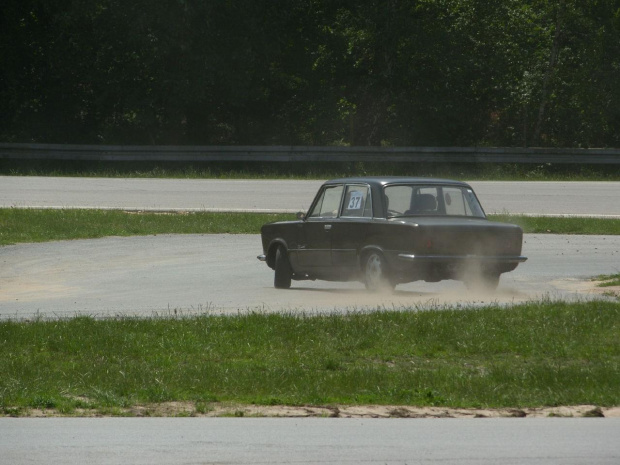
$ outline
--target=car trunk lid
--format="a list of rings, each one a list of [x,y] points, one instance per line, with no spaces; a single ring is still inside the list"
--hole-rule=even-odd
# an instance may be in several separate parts
[[[454,256],[513,256],[521,254],[523,233],[519,226],[510,224],[493,222],[480,218],[411,217],[394,219],[405,223],[409,223],[416,226],[414,237],[414,249],[416,254]]]

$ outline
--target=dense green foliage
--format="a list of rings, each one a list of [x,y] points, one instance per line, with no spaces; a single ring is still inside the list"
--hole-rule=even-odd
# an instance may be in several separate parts
[[[384,311],[321,315],[269,314],[248,313],[231,316],[213,316],[98,320],[86,317],[63,320],[23,322],[0,321],[0,413],[19,414],[23,408],[55,408],[69,414],[74,408],[101,409],[130,406],[141,403],[185,400],[197,402],[224,401],[264,404],[387,404],[465,407],[515,407],[593,404],[603,406],[618,405],[620,376],[620,303],[595,301],[578,303],[536,302],[512,307],[419,311]]]
[[[117,0],[4,0],[0,22],[0,140],[18,142],[144,144],[470,145],[598,147],[620,146],[620,0],[502,0],[401,0],[376,1],[318,0],[179,0],[122,2]]]

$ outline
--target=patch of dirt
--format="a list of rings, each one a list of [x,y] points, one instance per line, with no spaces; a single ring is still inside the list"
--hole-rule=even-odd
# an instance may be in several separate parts
[[[57,417],[64,416],[87,417],[118,416],[145,417],[269,417],[292,418],[327,417],[350,418],[512,418],[577,417],[611,417],[620,418],[620,407],[601,407],[589,405],[533,408],[469,409],[457,409],[438,407],[393,406],[379,405],[349,406],[342,405],[326,406],[263,406],[221,403],[196,404],[191,402],[167,402],[165,403],[141,405],[128,408],[115,410],[114,414],[103,414],[96,410],[78,409],[67,415],[54,410],[29,409],[20,411],[17,416],[26,417]],[[0,416],[10,416],[1,413]]]

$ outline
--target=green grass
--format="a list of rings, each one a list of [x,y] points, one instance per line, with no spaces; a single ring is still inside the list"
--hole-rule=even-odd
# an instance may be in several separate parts
[[[620,286],[620,273],[616,274],[600,275],[591,279],[596,282],[598,287],[606,288],[616,287]],[[620,301],[620,292],[610,289],[603,293],[603,295],[610,298],[614,298]]]
[[[261,225],[268,222],[279,221],[294,218],[294,215],[282,214],[204,213],[171,214],[139,213],[135,214],[120,211],[84,210],[56,210],[0,209],[0,245],[4,245],[27,242],[38,242],[112,236],[150,235],[161,234],[218,234],[222,233],[243,234],[254,234],[259,233]]]
[[[620,181],[620,165],[529,164],[479,163],[400,163],[356,162],[352,163],[326,162],[253,162],[165,163],[135,162],[104,162],[16,160],[0,159],[0,175],[107,177],[178,178],[203,179],[207,178],[244,179],[327,179],[350,176],[387,175],[403,175],[446,178],[465,180],[572,181]]]
[[[605,287],[620,286],[620,274],[614,274],[612,275],[601,275],[595,278],[594,279],[594,280],[599,282],[598,285],[600,287]]]
[[[293,214],[234,213],[193,213],[177,214],[129,213],[120,211],[80,210],[67,209],[60,210],[0,209],[0,246],[18,243],[120,236],[166,234],[206,234],[217,233],[246,234],[259,234],[261,225],[269,222],[295,219]],[[549,218],[536,218],[519,216],[491,215],[491,220],[516,223],[522,226],[526,233],[587,234],[620,235],[620,219]]]
[[[533,217],[517,215],[489,215],[490,220],[517,224],[522,227],[524,233],[561,234],[600,235],[620,235],[620,219],[593,218],[575,217]]]
[[[463,407],[525,407],[592,404],[603,406],[620,405],[620,303],[598,301],[567,304],[547,301],[515,306],[452,310],[446,309],[401,312],[380,310],[369,313],[330,314],[317,316],[249,313],[232,316],[205,316],[165,319],[139,319],[125,318],[98,320],[87,317],[49,321],[1,321],[0,331],[0,411],[11,416],[32,408],[55,409],[67,415],[79,408],[114,414],[133,405],[171,401],[189,401],[206,410],[210,402],[230,402],[264,405],[284,404],[295,405],[370,404]]]

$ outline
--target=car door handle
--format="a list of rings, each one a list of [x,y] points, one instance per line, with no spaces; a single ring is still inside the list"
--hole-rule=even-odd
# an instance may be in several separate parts
[[[324,230],[326,231],[330,231],[332,227],[332,225],[324,225]]]

